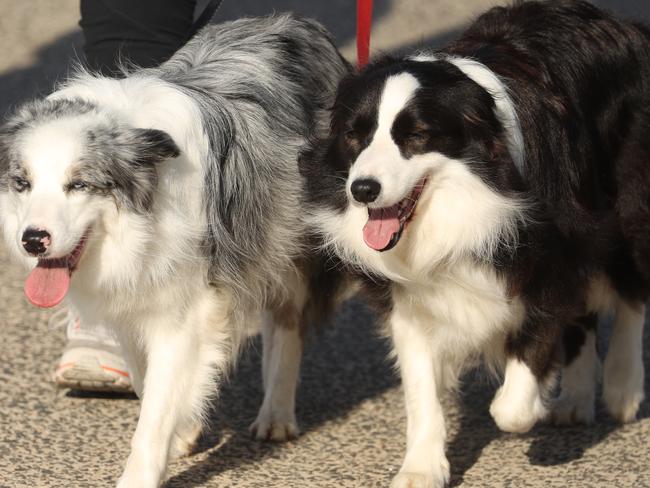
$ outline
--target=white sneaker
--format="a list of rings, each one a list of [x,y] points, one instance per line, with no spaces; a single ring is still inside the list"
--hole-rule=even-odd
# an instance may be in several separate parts
[[[119,345],[109,331],[99,324],[88,327],[83,326],[76,315],[70,309],[67,313],[67,342],[66,347],[56,367],[53,377],[56,384],[61,387],[79,390],[105,392],[132,392],[131,379],[125,361],[122,356]]]

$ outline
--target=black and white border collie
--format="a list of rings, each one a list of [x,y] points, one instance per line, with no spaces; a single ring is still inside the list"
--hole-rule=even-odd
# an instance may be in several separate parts
[[[24,287],[29,300],[41,307],[55,306],[67,295],[86,323],[107,323],[119,337],[142,405],[130,455],[118,484],[120,488],[154,488],[162,482],[169,457],[189,453],[200,432],[209,398],[217,394],[218,386],[244,341],[265,316],[263,372],[265,399],[252,430],[257,438],[281,440],[297,435],[294,402],[302,344],[302,326],[316,315],[328,293],[322,289],[321,271],[302,211],[303,181],[298,170],[298,153],[319,128],[326,128],[337,84],[349,69],[323,27],[310,20],[281,15],[208,26],[160,68],[135,70],[116,80],[81,72],[48,98],[21,106],[0,131],[0,224],[10,250],[31,270]]]
[[[450,477],[445,452],[445,427],[440,395],[456,385],[462,369],[480,357],[506,374],[489,410],[502,431],[525,432],[548,414],[548,396],[559,367],[563,365],[562,392],[553,411],[557,422],[593,422],[598,363],[595,339],[596,315],[615,311],[614,329],[604,367],[604,399],[608,412],[621,422],[633,421],[644,395],[642,339],[646,299],[650,290],[650,137],[650,31],[644,26],[619,21],[584,1],[525,2],[487,11],[456,41],[440,52],[421,52],[413,56],[381,59],[340,85],[328,139],[315,141],[301,160],[301,171],[308,177],[312,219],[336,254],[366,275],[366,290],[385,318],[402,375],[408,421],[406,458],[393,484],[394,488],[442,486]]]

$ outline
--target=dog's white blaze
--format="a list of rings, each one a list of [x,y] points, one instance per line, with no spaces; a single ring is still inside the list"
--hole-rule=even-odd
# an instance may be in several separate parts
[[[413,61],[430,62],[441,60],[447,61],[459,68],[464,74],[487,91],[493,97],[496,108],[495,112],[498,119],[506,131],[508,149],[515,165],[521,175],[525,175],[524,159],[525,155],[525,149],[523,135],[514,104],[503,81],[488,67],[473,59],[460,57],[426,54],[422,53],[411,58]]]
[[[526,364],[515,358],[510,358],[507,363],[505,373],[504,384],[499,388],[490,408],[490,412],[500,429],[507,432],[525,433],[532,428],[537,421],[545,417],[547,412],[542,399],[542,386]]]
[[[390,76],[386,81],[378,109],[378,124],[373,141],[374,144],[378,141],[395,145],[390,136],[390,132],[394,121],[396,117],[412,98],[415,93],[420,86],[420,84],[414,76],[408,73],[400,73],[402,74]]]
[[[385,207],[393,205],[407,196],[427,169],[413,161],[407,161],[400,153],[399,149],[391,135],[391,129],[396,117],[413,97],[420,85],[416,78],[407,72],[387,78],[378,109],[378,123],[377,128],[369,145],[359,155],[352,167],[348,181],[348,190],[354,180],[364,178],[373,178],[380,182],[382,189],[378,199],[369,206],[376,207]],[[411,164],[411,171],[404,171],[404,164]],[[354,201],[351,196],[349,201]]]
[[[32,178],[33,189],[46,188],[53,190],[57,193],[63,193],[63,184],[66,179],[66,169],[81,156],[82,148],[80,137],[82,130],[82,124],[78,119],[69,118],[55,120],[27,131],[22,136],[22,152],[24,156],[24,162]]]

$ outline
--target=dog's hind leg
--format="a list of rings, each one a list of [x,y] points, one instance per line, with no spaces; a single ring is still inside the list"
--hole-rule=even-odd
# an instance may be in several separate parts
[[[635,420],[639,406],[644,397],[644,368],[642,356],[643,352],[643,330],[646,306],[641,303],[631,303],[619,300],[607,354],[604,362],[603,385],[603,396],[605,405],[610,415],[620,422],[630,422]]]
[[[554,422],[559,425],[566,425],[575,423],[592,424],[595,417],[595,397],[600,365],[597,352],[596,341],[596,333],[598,318],[597,314],[591,314],[584,317],[575,325],[569,325],[564,331],[564,366],[562,372],[560,396],[554,401],[552,416]]]
[[[354,294],[358,288],[358,283],[340,269],[340,264],[336,263],[333,258],[325,254],[315,254],[289,277],[285,281],[289,299],[270,307],[263,325],[263,349],[262,372],[265,396],[257,418],[250,428],[251,434],[258,440],[284,441],[298,436],[299,431],[295,416],[295,399],[301,361],[305,331],[316,324],[328,322],[336,306]]]
[[[236,339],[228,311],[217,303],[214,290],[207,290],[192,297],[191,302],[159,314],[149,316],[140,324],[142,337],[147,355],[147,366],[139,421],[131,444],[132,448],[123,473],[118,484],[119,488],[154,488],[159,486],[164,477],[168,461],[176,437],[186,436],[186,427],[199,424],[209,397],[217,392],[216,383],[224,374],[236,347]]]
[[[287,303],[282,307],[277,308],[268,312],[263,328],[263,356],[262,373],[265,396],[257,418],[250,428],[251,434],[257,439],[262,440],[283,441],[298,437],[299,431],[295,415],[295,399],[300,367],[303,345],[302,332],[300,327],[301,313],[301,307],[294,303]]]

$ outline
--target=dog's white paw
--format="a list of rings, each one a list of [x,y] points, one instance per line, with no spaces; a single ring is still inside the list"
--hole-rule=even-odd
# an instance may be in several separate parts
[[[589,425],[593,423],[595,419],[595,396],[593,391],[579,394],[573,393],[563,393],[554,401],[551,416],[551,420],[557,425],[585,424]]]
[[[490,413],[498,427],[503,431],[513,433],[523,433],[527,432],[540,420],[546,417],[548,413],[538,392],[534,392],[526,391],[526,389],[518,390],[512,387],[508,388],[504,385],[498,390],[490,407]]]
[[[635,378],[629,377],[616,382],[606,376],[603,391],[603,397],[606,408],[609,414],[618,421],[624,423],[635,421],[639,407],[644,398],[643,374]]]
[[[151,480],[147,480],[140,476],[137,477],[133,476],[127,476],[123,475],[118,481],[116,488],[136,488],[140,487],[145,488],[159,488],[157,483],[153,484]]]
[[[413,469],[405,465],[395,477],[392,481],[390,488],[442,488],[446,486],[450,479],[450,466],[443,449],[440,454],[434,457],[437,461],[430,470]],[[431,451],[428,451],[426,455],[431,456]]]
[[[136,463],[130,456],[125,469],[117,484],[117,488],[158,488],[161,481],[161,476],[165,470],[146,469],[142,463]]]
[[[300,433],[294,413],[281,413],[268,409],[260,409],[260,411],[257,418],[249,428],[251,435],[258,440],[267,440],[279,442],[285,441],[297,438]]]
[[[435,485],[433,479],[430,475],[421,473],[399,473],[393,480],[389,488],[437,488],[445,485]]]
[[[196,447],[202,431],[202,425],[198,423],[189,427],[176,432],[173,438],[170,450],[170,459],[176,459],[189,456],[193,453]]]
[[[621,353],[616,351],[609,353],[605,361],[603,379],[603,399],[608,413],[619,422],[627,423],[635,420],[640,404],[644,398],[644,366],[640,355],[632,360],[628,357],[623,358]]]
[[[389,488],[443,488],[449,483],[450,475],[449,462],[448,464],[446,458],[437,473],[415,472],[400,472],[393,480]]]

